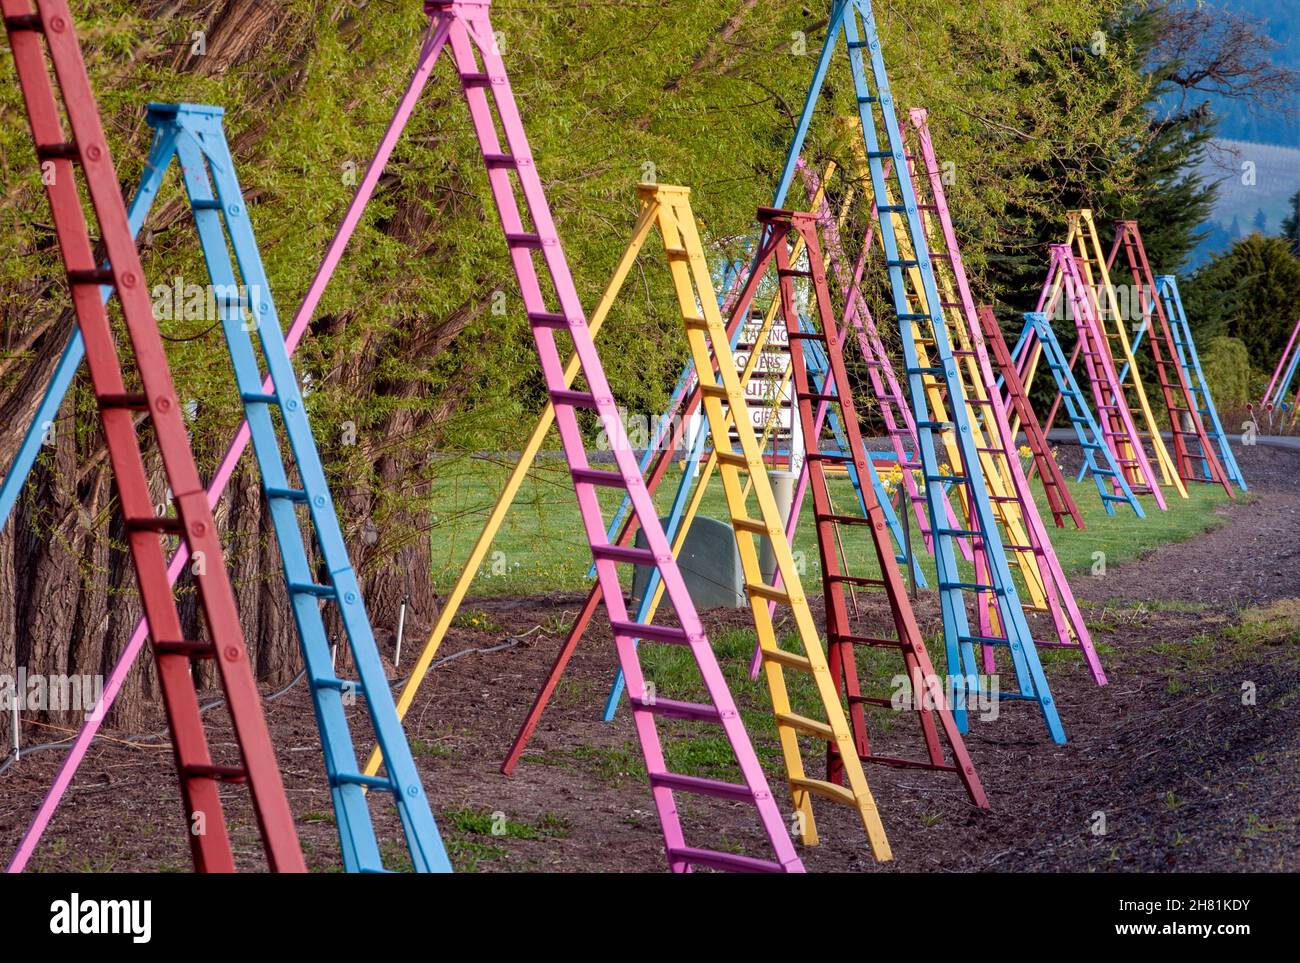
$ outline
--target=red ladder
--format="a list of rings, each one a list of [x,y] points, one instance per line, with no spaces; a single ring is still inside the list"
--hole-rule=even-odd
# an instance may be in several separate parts
[[[774,258],[780,287],[781,311],[787,332],[800,429],[803,435],[821,566],[831,671],[837,689],[846,693],[855,745],[862,762],[957,773],[975,805],[986,808],[988,803],[954,719],[943,701],[944,686],[934,672],[897,566],[884,516],[871,485],[860,486],[866,515],[836,513],[831,500],[824,462],[852,463],[860,480],[871,477],[853,402],[818,239],[816,214],[761,208],[758,217],[769,239],[760,253],[753,277],[760,277]],[[928,754],[925,760],[882,756],[872,752],[863,706],[894,709],[890,697],[862,695],[854,651],[857,646],[900,650]],[[894,638],[855,632],[849,618],[844,585],[885,589],[896,633]],[[881,578],[851,576],[841,568],[836,535],[840,525],[866,528],[873,543]],[[836,407],[848,445],[848,452],[824,453],[815,425],[815,407],[823,403]],[[812,390],[804,357],[803,341],[819,341],[826,354],[829,370],[822,393]],[[794,293],[794,278],[808,278],[812,283],[818,331],[807,331],[801,325]],[[788,237],[792,231],[803,239],[810,271],[793,268]],[[843,765],[834,746],[828,743],[828,778],[837,782]],[[948,764],[935,722],[936,715],[955,762]]]
[[[159,674],[195,866],[198,872],[234,872],[235,865],[218,790],[223,781],[248,784],[269,868],[277,872],[306,871],[263,713],[212,513],[198,473],[114,168],[66,0],[37,0],[34,14],[29,0],[0,0],[22,92],[44,181],[100,416]],[[190,662],[199,659],[215,659],[241,759],[238,765],[214,764],[203,725]],[[197,563],[191,570],[210,639],[184,639],[160,535],[181,538]],[[176,515],[156,515],[137,433],[136,412],[150,418]],[[117,292],[141,390],[128,390],[101,286]],[[80,198],[74,164],[81,167],[109,266],[97,262]],[[49,72],[52,64],[72,136],[65,133]]]
[[[1158,295],[1137,220],[1118,220],[1116,224],[1116,237],[1107,261],[1107,269],[1111,270],[1120,250],[1124,250],[1135,290],[1139,292],[1141,315],[1149,330],[1148,340],[1168,413],[1179,475],[1184,481],[1202,481],[1221,484],[1230,499],[1234,497],[1232,487],[1205,429],[1178,356],[1162,299]],[[1202,476],[1196,469],[1198,462],[1209,467],[1209,478]],[[1176,381],[1170,379],[1171,368]]]
[[[1024,431],[1033,456],[1033,465],[1027,475],[1032,478],[1034,468],[1038,471],[1055,524],[1059,528],[1066,528],[1064,518],[1069,515],[1077,529],[1082,530],[1085,526],[1074,499],[1054,457],[1042,427],[1025,392],[1019,371],[1013,361],[992,307],[988,305],[981,305],[976,312],[987,343],[991,348],[999,372],[1003,378],[1006,400],[1011,406],[1020,429]]]

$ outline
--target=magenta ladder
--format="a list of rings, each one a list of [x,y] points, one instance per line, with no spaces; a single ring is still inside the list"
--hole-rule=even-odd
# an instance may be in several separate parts
[[[302,310],[310,314],[322,293],[444,46],[449,46],[484,162],[551,400],[624,677],[672,872],[688,872],[693,866],[739,871],[802,872],[802,865],[681,576],[640,473],[587,325],[529,146],[489,17],[490,0],[425,0],[425,11],[432,17],[416,70],[319,270]],[[753,804],[776,859],[761,859],[687,845],[673,793],[682,792]],[[744,782],[732,783],[669,772],[665,763],[656,721],[658,717],[718,723],[732,748]],[[689,703],[656,696],[646,685],[634,642],[686,647],[697,664],[709,702]],[[645,565],[658,571],[681,627],[637,625],[628,616],[617,565]],[[611,545],[596,494],[598,486],[626,492],[649,548]],[[614,472],[593,468],[588,462],[576,410],[594,410],[609,440],[616,465]],[[588,390],[567,388],[554,332],[568,332]],[[535,258],[539,254],[552,291],[549,299],[543,288]],[[523,196],[525,210],[520,211],[515,186]]]
[[[1108,342],[1095,312],[1075,253],[1069,244],[1052,244],[1050,276],[1044,291],[1051,287],[1054,275],[1062,274],[1061,297],[1065,298],[1075,321],[1079,340],[1076,350],[1084,356],[1086,372],[1091,385],[1101,431],[1118,467],[1124,472],[1133,494],[1151,494],[1161,510],[1166,510],[1166,503],[1123,394]],[[1120,493],[1120,485],[1112,478],[1116,493]]]

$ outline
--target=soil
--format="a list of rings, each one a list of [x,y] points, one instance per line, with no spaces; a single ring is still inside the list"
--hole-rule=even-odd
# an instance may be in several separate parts
[[[966,741],[992,806],[987,812],[973,808],[954,776],[871,766],[868,775],[892,843],[894,861],[876,864],[852,811],[823,802],[815,807],[821,843],[800,851],[811,871],[1294,871],[1300,868],[1297,798],[1300,749],[1300,601],[1295,556],[1300,549],[1300,454],[1259,446],[1237,454],[1252,494],[1220,507],[1221,527],[1109,569],[1106,578],[1077,577],[1072,583],[1100,647],[1110,684],[1099,688],[1073,653],[1052,652],[1044,661],[1070,742],[1054,746],[1033,706],[1012,702],[995,722],[974,722]],[[454,628],[407,719],[418,763],[457,869],[487,871],[663,871],[662,842],[627,712],[606,725],[597,718],[616,661],[604,625],[590,629],[514,776],[501,775],[499,765],[581,597],[475,599],[464,610],[483,614],[485,627]],[[190,863],[167,742],[112,734],[94,745],[30,866],[37,870],[188,871]],[[338,850],[311,709],[301,682],[267,705],[267,715],[309,865],[322,871],[338,869]],[[25,757],[0,777],[0,850],[11,852],[56,771],[62,752],[45,750]],[[751,808],[678,797],[688,841],[765,855]],[[241,868],[260,868],[262,859],[244,790],[223,789]],[[399,865],[402,847],[395,817],[377,801],[371,805],[390,866]],[[914,754],[913,729],[895,725],[875,739],[878,751]],[[227,718],[219,707],[207,716],[216,753],[233,749]],[[704,613],[710,633],[749,621],[742,611]],[[934,597],[922,593],[916,612],[927,634],[939,626]],[[784,807],[789,799],[778,769],[769,766],[769,779]],[[28,742],[61,738],[65,734],[27,728]],[[424,637],[418,624],[407,634],[407,654]],[[772,739],[750,727],[756,743]]]

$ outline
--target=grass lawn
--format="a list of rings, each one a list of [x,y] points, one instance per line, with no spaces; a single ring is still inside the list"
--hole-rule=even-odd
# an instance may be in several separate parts
[[[471,595],[532,594],[585,590],[591,560],[566,468],[554,458],[534,470],[523,487],[471,589]],[[1069,482],[1086,526],[1084,530],[1056,529],[1047,515],[1049,537],[1067,574],[1090,573],[1098,551],[1104,553],[1106,566],[1117,565],[1163,543],[1187,539],[1217,524],[1213,508],[1226,499],[1220,488],[1191,484],[1186,501],[1169,489],[1165,495],[1170,510],[1161,513],[1149,496],[1141,499],[1147,518],[1139,519],[1128,509],[1117,509],[1114,517],[1106,515],[1091,479],[1080,483]],[[477,458],[451,463],[434,488],[437,513],[432,534],[436,585],[444,592],[454,583],[512,466]],[[792,546],[804,565],[810,592],[819,593],[820,570],[809,502]],[[869,576],[876,571],[873,548],[857,529],[845,529],[845,547],[851,573]],[[715,475],[701,507],[704,515],[725,520],[728,514],[720,481]],[[666,515],[682,472],[674,465],[656,495],[656,503]],[[831,480],[832,498],[837,505],[851,506],[852,488],[845,478]],[[600,488],[601,502],[609,519],[622,493]],[[929,584],[934,582],[933,563],[917,542]],[[1040,508],[1047,506],[1040,487],[1033,483]]]

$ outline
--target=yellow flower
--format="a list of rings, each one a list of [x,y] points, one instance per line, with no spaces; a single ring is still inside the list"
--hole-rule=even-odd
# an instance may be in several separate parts
[[[1021,445],[1018,450],[1019,455],[1026,458],[1031,457],[1033,453],[1031,448],[1026,445]]]

